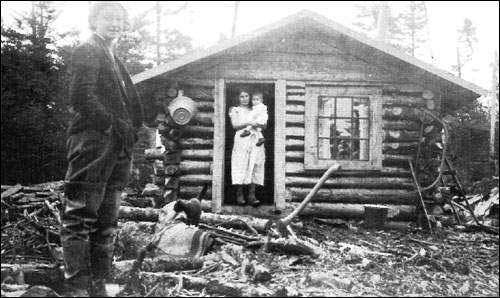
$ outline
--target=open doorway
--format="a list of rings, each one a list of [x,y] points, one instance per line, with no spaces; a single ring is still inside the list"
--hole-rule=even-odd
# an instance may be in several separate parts
[[[256,197],[261,201],[263,205],[274,205],[274,128],[275,114],[274,116],[275,88],[274,83],[227,83],[225,93],[226,98],[225,125],[225,150],[224,195],[223,205],[236,205],[236,186],[232,186],[231,173],[231,157],[234,141],[235,130],[233,128],[228,114],[231,107],[239,105],[239,90],[249,90],[250,93],[259,91],[263,93],[264,97],[264,103],[267,107],[269,116],[267,128],[262,131],[265,138],[265,154],[266,156],[265,165],[264,186],[256,186]],[[244,186],[245,198],[248,194],[248,188]]]

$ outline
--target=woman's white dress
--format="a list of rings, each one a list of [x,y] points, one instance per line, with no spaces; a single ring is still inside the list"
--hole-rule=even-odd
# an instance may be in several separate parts
[[[231,169],[232,185],[242,185],[253,184],[264,185],[265,157],[265,150],[264,145],[260,146],[255,145],[258,139],[256,134],[254,133],[246,137],[240,137],[241,133],[245,130],[245,127],[236,132],[235,134],[231,160]],[[243,107],[232,107],[229,112],[229,114],[233,127],[239,125],[247,123],[250,121],[251,114],[250,109]],[[267,123],[258,123],[264,125]]]

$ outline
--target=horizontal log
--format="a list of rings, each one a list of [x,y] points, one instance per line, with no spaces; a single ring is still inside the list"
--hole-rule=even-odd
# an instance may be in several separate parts
[[[210,174],[212,162],[208,161],[200,161],[186,160],[182,160],[180,164],[179,171],[180,169],[180,175],[191,174]]]
[[[184,86],[184,95],[193,99],[194,100],[208,101],[212,101],[213,103],[214,97],[214,88],[210,88],[198,86]]]
[[[364,216],[364,206],[359,204],[346,204],[338,203],[340,204],[326,203],[311,203],[301,212],[301,216],[313,216],[323,218],[344,218],[351,219],[356,218],[361,220]],[[393,220],[414,220],[416,207],[412,205],[386,205],[389,208],[388,217]],[[295,207],[299,205],[299,203],[290,203],[290,207]]]
[[[305,115],[301,114],[286,114],[285,117],[287,126],[300,125],[302,125],[302,127],[305,123]]]
[[[288,80],[286,81],[287,89],[290,88],[305,88],[306,85],[305,82],[301,81],[288,81]]]
[[[155,204],[155,199],[151,197],[143,197],[127,196],[122,200],[122,205],[124,205],[123,203],[127,203],[131,205],[131,207],[138,207],[142,208],[153,207]]]
[[[196,186],[188,186],[184,185],[180,187],[179,192],[179,197],[183,199],[189,199],[197,197],[201,191],[203,187],[203,186],[202,182]],[[211,184],[209,184],[204,200],[211,200],[212,196],[211,188]]]
[[[190,125],[197,125],[206,126],[210,127],[213,126],[213,120],[214,114],[209,112],[199,112],[195,114],[194,118],[190,123]]]
[[[313,198],[313,202],[324,202],[347,203],[372,204],[413,204],[416,197],[415,192],[406,190],[388,189],[333,189],[321,188]],[[287,187],[287,195],[286,200],[293,202],[301,202],[310,192],[313,188],[299,187]]]
[[[286,104],[286,113],[295,114],[304,114],[305,110],[305,106],[304,105],[290,104]]]
[[[387,154],[383,154],[382,166],[387,167],[400,167],[406,169],[408,169],[408,161],[409,159],[413,160],[415,156],[409,155],[405,155]]]
[[[212,101],[205,101],[197,100],[196,102],[196,106],[198,110],[198,111],[203,112],[213,112],[214,110],[214,102]]]
[[[213,158],[213,150],[209,149],[185,149],[181,151],[181,156],[182,160],[186,160],[211,161]]]
[[[418,143],[416,142],[386,142],[384,143],[383,144],[383,153],[385,154],[408,155],[412,155],[416,154]]]
[[[383,129],[388,130],[400,130],[415,131],[419,131],[420,127],[420,123],[416,122],[417,121],[403,120],[384,120],[383,123]]]
[[[53,288],[59,288],[64,280],[64,274],[59,266],[44,264],[9,264],[1,263],[1,277],[2,281],[10,275],[14,280],[21,274],[23,275],[24,283],[32,285],[42,285],[47,286]]]
[[[213,145],[214,143],[213,138],[182,138],[180,141],[181,147],[184,149],[213,149]]]
[[[179,84],[179,89],[187,88],[200,87],[214,88],[215,84],[214,80],[208,79],[188,79],[182,78],[181,82]]]
[[[149,208],[144,208],[124,206],[119,207],[119,218],[122,219],[130,221],[149,221],[154,222],[158,221],[159,209]]]
[[[287,126],[286,129],[286,136],[297,137],[304,137],[305,135],[305,131],[304,127],[292,126]]]
[[[302,139],[294,139],[286,138],[285,142],[286,150],[290,150],[291,151],[296,150],[303,151],[304,149],[304,140]]]
[[[182,137],[184,138],[195,137],[202,137],[206,138],[208,137],[212,138],[213,137],[214,129],[212,126],[189,125],[184,128],[183,129],[183,133]]]
[[[407,177],[410,175],[410,171],[398,168],[383,168],[380,170],[375,171],[357,170],[339,171],[332,173],[331,177]],[[323,173],[323,171],[317,171],[306,170],[303,162],[286,162],[286,174],[288,175],[317,177],[318,179]]]
[[[399,141],[401,142],[406,141],[404,142],[414,141],[418,141],[419,139],[419,131],[398,130],[387,130],[385,131],[384,132],[385,136],[384,137],[384,141],[389,142]]]
[[[297,88],[287,87],[286,91],[287,95],[293,95],[302,94],[302,95],[306,93],[305,88],[303,88],[295,87]]]
[[[289,102],[294,102],[305,103],[305,95],[304,97],[305,91],[304,94],[287,94],[286,101]]]
[[[290,161],[294,161],[303,162],[304,160],[304,152],[302,151],[286,151],[285,158],[287,162]]]
[[[413,189],[414,187],[410,178],[390,177],[331,177],[325,181],[322,187],[325,188],[358,188],[381,189]],[[286,186],[303,187],[314,187],[318,181],[318,178],[314,177],[304,177],[287,175],[285,182]]]
[[[199,174],[191,174],[187,175],[183,175],[179,177],[180,181],[180,185],[185,186],[183,185],[192,186],[197,186],[207,184],[211,184],[212,182],[212,175],[208,174],[209,175]]]
[[[425,107],[426,105],[426,101],[419,97],[408,96],[398,95],[394,95],[392,96],[383,96],[382,101],[382,102],[384,106],[398,106],[417,107]]]
[[[396,106],[392,107],[384,107],[383,110],[383,118],[386,119],[394,119],[398,120],[402,119],[411,120],[419,120],[421,114],[417,109],[409,107],[405,107]]]

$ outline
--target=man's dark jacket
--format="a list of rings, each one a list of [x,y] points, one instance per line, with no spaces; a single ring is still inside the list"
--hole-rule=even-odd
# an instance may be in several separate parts
[[[103,39],[94,34],[90,39],[75,49],[72,58],[72,78],[70,92],[71,105],[76,113],[70,125],[68,133],[73,134],[89,129],[105,132],[111,127],[113,132],[118,136],[126,147],[132,147],[137,138],[137,131],[141,127],[143,119],[143,109],[137,92],[128,72],[120,60],[111,56],[106,49]]]

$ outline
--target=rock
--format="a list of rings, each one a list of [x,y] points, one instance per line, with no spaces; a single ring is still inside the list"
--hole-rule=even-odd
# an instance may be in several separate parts
[[[253,282],[257,283],[262,282],[266,282],[272,279],[272,276],[270,272],[269,268],[266,267],[262,265],[253,262],[248,270],[248,272],[250,275]]]
[[[322,286],[326,285],[344,290],[349,291],[351,290],[354,284],[352,280],[338,277],[334,276],[330,273],[324,272],[313,272],[309,274],[308,279],[311,284],[317,286]]]

